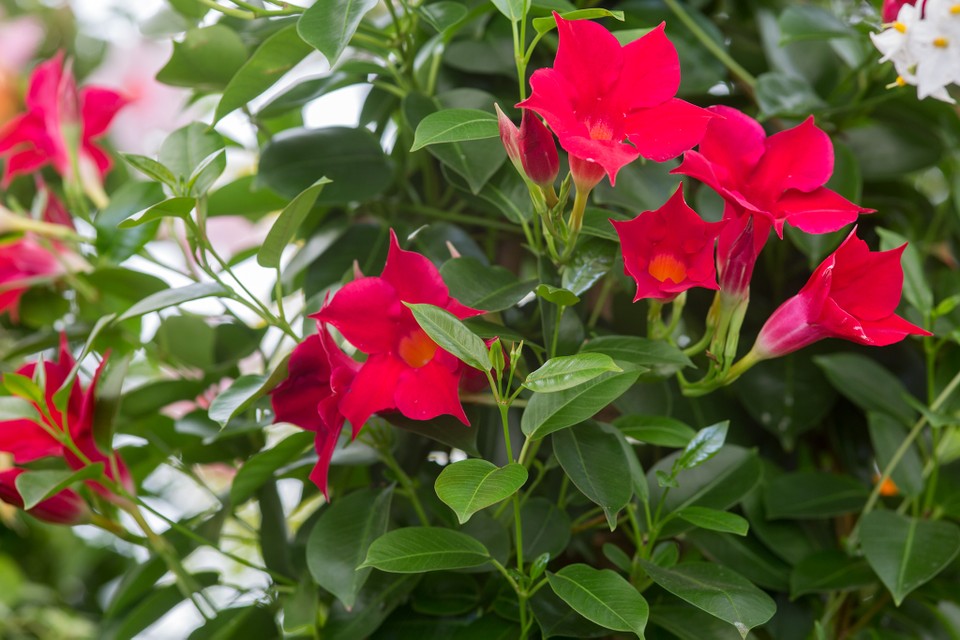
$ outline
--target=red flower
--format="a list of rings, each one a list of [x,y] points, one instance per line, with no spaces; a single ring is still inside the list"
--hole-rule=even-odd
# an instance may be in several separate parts
[[[458,388],[464,365],[455,357],[435,344],[420,327],[404,303],[427,303],[443,308],[461,319],[477,315],[483,312],[466,307],[451,297],[436,267],[425,256],[400,249],[395,233],[391,230],[391,244],[386,264],[380,276],[360,278],[346,285],[314,317],[337,328],[349,342],[368,355],[339,404],[340,413],[351,423],[355,435],[373,413],[396,409],[410,419],[425,420],[449,413],[469,425],[459,399]]]
[[[517,170],[536,184],[545,187],[552,186],[559,172],[559,157],[553,136],[538,117],[533,115],[526,109],[522,110],[521,127],[518,129],[496,104],[500,137],[509,157]]]
[[[801,291],[781,305],[763,325],[752,352],[757,360],[785,355],[824,338],[841,338],[865,345],[884,346],[903,340],[907,335],[932,335],[894,314],[902,293],[903,275],[900,259],[906,245],[888,251],[871,252],[865,242],[856,237],[855,228],[838,249],[824,260]]]
[[[16,318],[20,299],[27,289],[32,279],[61,273],[62,269],[57,259],[45,248],[30,238],[22,238],[12,242],[0,245],[0,313],[9,311],[12,317]]]
[[[131,478],[120,456],[112,451],[108,456],[99,450],[93,438],[93,418],[96,384],[107,358],[102,361],[85,392],[78,382],[73,385],[65,413],[58,411],[54,404],[53,396],[63,384],[76,363],[69,351],[66,336],[62,334],[58,362],[44,361],[45,403],[43,410],[35,404],[40,416],[40,422],[24,419],[0,421],[0,451],[12,454],[15,464],[21,464],[47,457],[63,457],[72,469],[80,469],[86,464],[51,433],[65,433],[68,428],[74,444],[91,463],[104,462],[106,476],[120,483],[130,492],[134,490]],[[30,363],[17,370],[19,374],[33,379],[37,364]],[[98,483],[90,481],[92,488],[109,498],[113,494]],[[50,419],[43,414],[45,410]]]
[[[712,113],[674,97],[680,84],[679,59],[675,48],[665,35],[663,24],[632,43],[622,47],[612,34],[599,24],[584,20],[565,20],[554,11],[559,33],[559,46],[553,68],[537,70],[531,78],[532,95],[516,106],[533,110],[545,119],[559,139],[561,145],[571,156],[601,165],[613,184],[619,169],[641,156],[658,161],[670,159],[698,144]]]
[[[325,326],[320,324],[319,333],[308,337],[294,349],[288,362],[288,378],[271,392],[271,400],[277,422],[286,422],[316,433],[315,445],[319,459],[310,475],[311,479],[328,498],[327,475],[330,462],[344,424],[345,419],[338,406],[345,391],[349,388],[361,365],[340,351]]]
[[[710,121],[698,152],[688,150],[681,165],[672,172],[691,176],[709,185],[734,207],[730,214],[753,216],[757,234],[766,233],[771,224],[782,239],[784,223],[788,223],[806,232],[817,234],[835,231],[855,221],[859,213],[872,212],[846,200],[835,192],[823,186],[833,173],[834,162],[833,147],[829,136],[815,125],[812,116],[798,126],[767,137],[759,123],[736,109],[716,105],[709,109],[721,117]]]
[[[64,489],[33,507],[26,512],[41,520],[57,524],[75,525],[89,522],[90,510],[85,501],[75,492],[69,489]],[[25,470],[17,468],[0,471],[0,500],[21,509],[24,507],[24,502],[15,484],[15,480]]]
[[[694,287],[717,289],[714,259],[714,245],[724,223],[706,223],[684,201],[681,184],[670,199],[659,210],[642,212],[636,219],[622,222],[611,220],[620,238],[626,273],[634,278],[637,284],[636,300],[651,298],[662,301],[671,301],[680,293]]]
[[[882,19],[884,23],[892,23],[896,20],[900,10],[904,5],[916,5],[916,0],[883,0],[882,9]]]
[[[0,155],[8,157],[1,185],[6,187],[16,175],[31,173],[50,163],[65,178],[73,175],[68,148],[73,144],[67,137],[67,132],[73,127],[78,137],[79,168],[82,173],[96,171],[101,179],[109,170],[112,164],[108,155],[94,143],[94,139],[104,134],[117,112],[127,100],[117,92],[101,87],[89,86],[78,90],[71,71],[63,68],[63,52],[36,67],[32,75],[26,100],[27,112],[13,120],[0,132]]]

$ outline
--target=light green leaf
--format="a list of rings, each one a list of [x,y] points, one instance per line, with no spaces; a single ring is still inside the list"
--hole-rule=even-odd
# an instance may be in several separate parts
[[[445,109],[430,114],[421,120],[417,127],[413,145],[409,151],[413,152],[432,144],[467,141],[497,137],[499,132],[496,116],[488,112],[475,109]]]
[[[554,452],[561,466],[574,485],[592,501],[604,509],[612,531],[616,525],[616,515],[630,500],[633,494],[633,487],[627,480],[631,475],[630,465],[615,429],[608,425],[590,422],[555,432],[552,437]]]
[[[607,17],[611,17],[622,22],[624,21],[624,11],[614,11],[598,8],[593,8],[589,9],[581,9],[565,12],[560,15],[567,20],[584,19],[591,19]],[[548,17],[535,18],[532,22],[535,29],[539,34],[545,34],[557,27],[555,20],[552,16]]]
[[[613,423],[624,435],[644,443],[667,447],[680,448],[686,447],[691,440],[696,436],[696,431],[681,421],[666,417],[641,416],[637,415],[628,415],[617,418]]]
[[[675,513],[678,517],[700,528],[743,536],[747,535],[749,524],[745,518],[735,514],[705,507],[689,506]]]
[[[628,371],[621,373],[607,373],[572,388],[557,392],[544,394],[536,393],[531,397],[521,419],[521,426],[525,435],[532,438],[541,438],[550,433],[572,426],[590,418],[621,395],[634,384],[639,376],[638,371]]]
[[[501,13],[513,22],[521,21],[524,17],[524,10],[528,0],[492,0],[493,3]]]
[[[177,288],[164,290],[146,297],[135,304],[122,314],[116,318],[115,322],[119,322],[186,302],[206,297],[223,295],[229,293],[220,284],[213,282],[201,282]]]
[[[373,541],[369,548],[366,558],[359,568],[373,567],[383,571],[394,573],[420,573],[428,571],[460,569],[482,565],[489,561],[491,555],[482,544],[468,535],[449,529],[429,527],[410,527],[391,531]]]
[[[36,422],[41,419],[38,411],[32,403],[22,398],[5,396],[0,398],[0,421],[25,420]]]
[[[435,481],[435,490],[438,497],[456,513],[460,524],[467,522],[474,513],[508,498],[519,490],[527,480],[528,472],[522,465],[511,462],[507,466],[500,468],[485,460],[477,459],[467,459],[446,466]]]
[[[283,251],[294,237],[297,231],[312,209],[325,185],[331,183],[329,179],[322,177],[291,201],[283,210],[271,227],[257,255],[257,261],[261,266],[269,268],[278,268]]]
[[[196,199],[191,197],[174,197],[151,206],[120,222],[118,228],[127,229],[159,219],[169,217],[186,219],[196,205]]]
[[[542,283],[535,288],[537,295],[554,304],[560,306],[570,307],[578,303],[580,298],[569,290]]]
[[[623,578],[611,570],[599,570],[583,564],[575,564],[567,566],[555,573],[547,573],[549,584],[554,592],[579,614],[595,623],[612,630],[634,633],[639,638],[644,638],[644,631],[649,615],[649,606],[641,594]]]
[[[716,454],[724,444],[729,424],[729,420],[701,429],[686,446],[677,459],[674,466],[674,474],[682,470],[698,466]]]
[[[480,371],[487,372],[490,368],[488,352],[484,342],[472,332],[455,316],[446,310],[427,304],[417,304],[403,303],[410,309],[418,323],[428,336],[442,348],[461,360],[466,364]]]
[[[606,372],[622,372],[621,368],[616,365],[610,357],[599,353],[588,353],[571,356],[561,356],[549,359],[544,365],[529,374],[522,385],[532,391],[542,393],[547,393],[565,390],[590,380]]]
[[[960,550],[960,527],[953,523],[944,521],[925,521],[886,511],[875,511],[864,516],[860,524],[860,534],[863,551],[868,562],[890,592],[896,605],[900,605],[909,593],[930,580],[947,567]]]
[[[733,625],[744,640],[752,628],[765,623],[772,618],[776,611],[776,604],[770,597],[747,580],[729,568],[704,562],[683,564],[667,570],[649,562],[641,561],[643,568],[656,584],[691,604]]]
[[[256,493],[268,480],[272,479],[277,469],[291,462],[303,454],[314,441],[314,433],[306,431],[292,434],[269,449],[261,451],[253,455],[242,465],[234,478],[230,490],[230,500],[233,507],[237,508]]]
[[[158,81],[168,85],[187,87],[209,92],[221,91],[230,81],[246,60],[247,52],[242,40],[236,32],[223,24],[217,24],[210,26],[188,30],[183,42],[175,42],[172,56],[165,66],[156,75]]]
[[[17,476],[15,480],[16,488],[24,502],[23,510],[28,510],[57,493],[78,482],[89,479],[102,477],[105,469],[103,462],[99,462],[84,467],[77,471],[69,470],[48,470],[26,471]]]
[[[176,178],[170,170],[159,162],[151,158],[135,154],[121,154],[124,160],[131,166],[153,180],[164,184],[171,188],[176,188]]]
[[[223,427],[234,417],[250,406],[256,399],[262,396],[265,384],[268,380],[267,376],[252,374],[248,374],[239,377],[225,390],[218,395],[210,405],[208,412],[209,417]]]
[[[363,17],[378,4],[378,0],[318,0],[302,14],[296,26],[301,38],[323,54],[331,67],[335,64],[355,33]]]

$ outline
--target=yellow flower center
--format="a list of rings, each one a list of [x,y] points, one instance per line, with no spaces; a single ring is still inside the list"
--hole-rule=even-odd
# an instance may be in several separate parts
[[[940,48],[944,48],[948,47],[949,43],[948,39],[944,37],[938,37],[933,40],[933,46]]]
[[[897,21],[892,24],[893,28],[902,34],[906,32],[907,28],[907,27],[904,23]]]
[[[603,121],[598,121],[589,125],[589,132],[590,138],[594,140],[607,141],[612,140],[614,135],[613,129],[610,125]]]
[[[418,368],[423,366],[432,360],[437,349],[438,345],[424,332],[418,329],[412,332],[400,340],[398,351],[401,358],[410,366],[414,368]]]
[[[648,266],[648,272],[652,277],[661,282],[668,280],[678,284],[686,278],[687,273],[685,265],[671,254],[666,253],[662,253],[655,256],[650,262]]]
[[[950,7],[949,12],[954,15],[960,14],[960,3],[956,4],[955,4]]]
[[[900,87],[906,86],[907,84],[906,80],[901,76],[898,75],[895,81],[895,84]]]

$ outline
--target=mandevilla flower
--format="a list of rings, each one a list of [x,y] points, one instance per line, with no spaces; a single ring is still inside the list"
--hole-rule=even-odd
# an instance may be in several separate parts
[[[660,208],[654,211],[647,211],[630,221],[611,221],[620,238],[626,273],[634,278],[637,284],[635,301],[645,298],[667,301],[673,300],[678,294],[693,287],[717,289],[714,259],[714,243],[724,223],[706,223],[684,202],[682,184],[670,199]]]
[[[38,503],[26,512],[41,520],[56,524],[75,525],[85,523],[89,521],[91,513],[87,504],[80,495],[70,489],[65,489]],[[17,477],[25,471],[22,469],[14,468],[0,471],[0,500],[21,509],[24,507],[24,501],[15,483]]]
[[[559,172],[559,157],[553,136],[540,119],[525,109],[522,112],[521,127],[518,129],[496,104],[500,137],[509,157],[517,170],[535,184],[547,188],[552,186]]]
[[[6,164],[1,185],[6,187],[15,176],[33,172],[50,163],[69,182],[78,182],[99,207],[103,202],[102,180],[113,164],[109,157],[93,140],[104,134],[117,112],[125,103],[125,98],[116,92],[102,87],[88,86],[78,90],[72,72],[64,68],[62,52],[55,57],[37,66],[32,75],[26,100],[27,112],[11,121],[0,133],[0,156],[6,156]]]
[[[271,400],[277,422],[286,422],[316,433],[315,446],[319,459],[309,477],[328,498],[327,477],[329,465],[345,421],[344,417],[339,408],[339,402],[352,383],[361,365],[340,350],[322,323],[319,327],[319,333],[308,337],[296,347],[290,356],[287,379],[272,391]],[[353,424],[354,438],[363,425]]]
[[[457,358],[439,347],[420,327],[404,303],[425,303],[441,307],[462,320],[483,313],[465,306],[452,298],[437,269],[425,256],[400,249],[395,232],[391,231],[391,244],[384,269],[379,277],[364,277],[347,284],[313,317],[334,326],[349,342],[368,355],[339,404],[340,413],[352,424],[355,434],[373,413],[395,409],[410,419],[425,420],[448,413],[469,425],[459,398],[459,385],[464,366]]]
[[[12,242],[0,244],[0,313],[7,312],[16,320],[18,316],[19,303],[33,279],[60,274],[63,269],[54,255],[31,238],[22,238]]]
[[[881,14],[882,12],[882,19],[885,23],[889,23],[895,21],[901,9],[904,5],[914,6],[917,0],[883,0]]]
[[[825,338],[841,338],[865,345],[884,346],[903,340],[907,335],[933,335],[894,313],[901,297],[903,281],[903,271],[900,263],[901,255],[906,245],[887,251],[871,252],[864,241],[856,237],[854,229],[838,249],[821,263],[801,291],[781,305],[764,324],[749,357],[759,360],[782,356]]]
[[[63,457],[71,468],[80,469],[86,462],[53,435],[55,433],[66,434],[68,429],[73,442],[81,454],[91,463],[103,462],[107,476],[118,482],[131,493],[134,489],[132,480],[120,456],[114,452],[103,454],[94,441],[93,428],[95,389],[106,359],[102,361],[85,392],[79,383],[75,381],[63,414],[55,407],[54,395],[68,377],[76,363],[68,348],[66,336],[61,334],[58,362],[44,361],[45,407],[34,404],[38,412],[38,421],[27,419],[0,420],[0,452],[11,453],[15,464],[23,464],[47,457]],[[30,363],[18,369],[16,373],[29,378],[34,378],[37,363]],[[88,481],[93,489],[109,498],[114,494],[95,481]]]
[[[589,191],[605,172],[613,185],[619,169],[641,156],[657,161],[666,161],[695,146],[702,137],[712,113],[674,97],[680,84],[679,60],[675,47],[665,36],[663,24],[626,46],[621,46],[615,37],[599,24],[584,20],[566,20],[554,12],[559,34],[559,45],[553,68],[535,70],[531,78],[531,96],[516,106],[534,111],[544,118],[571,157],[571,166],[578,189]],[[582,163],[600,165],[594,169]]]

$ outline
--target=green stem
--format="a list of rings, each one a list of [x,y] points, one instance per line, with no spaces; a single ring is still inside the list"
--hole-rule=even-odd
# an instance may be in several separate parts
[[[384,448],[379,448],[378,451],[381,460],[395,475],[411,501],[412,504],[421,525],[426,527],[430,526],[429,519],[415,490],[412,480],[409,476],[401,467],[389,451]]]
[[[736,76],[753,91],[757,83],[756,78],[730,56],[728,52],[701,27],[677,0],[664,0],[665,4],[704,46],[709,51]]]
[[[225,7],[221,5],[214,0],[196,0],[201,4],[217,11],[231,17],[246,20],[254,20],[258,15],[252,11]]]
[[[608,298],[616,286],[616,281],[612,274],[608,274],[605,278],[596,302],[592,310],[587,323],[587,329],[594,329],[602,313]]]
[[[453,222],[460,222],[508,232],[519,235],[523,232],[513,224],[495,220],[491,220],[477,216],[447,211],[434,207],[406,203],[402,203],[397,207],[402,210],[443,220]]]

